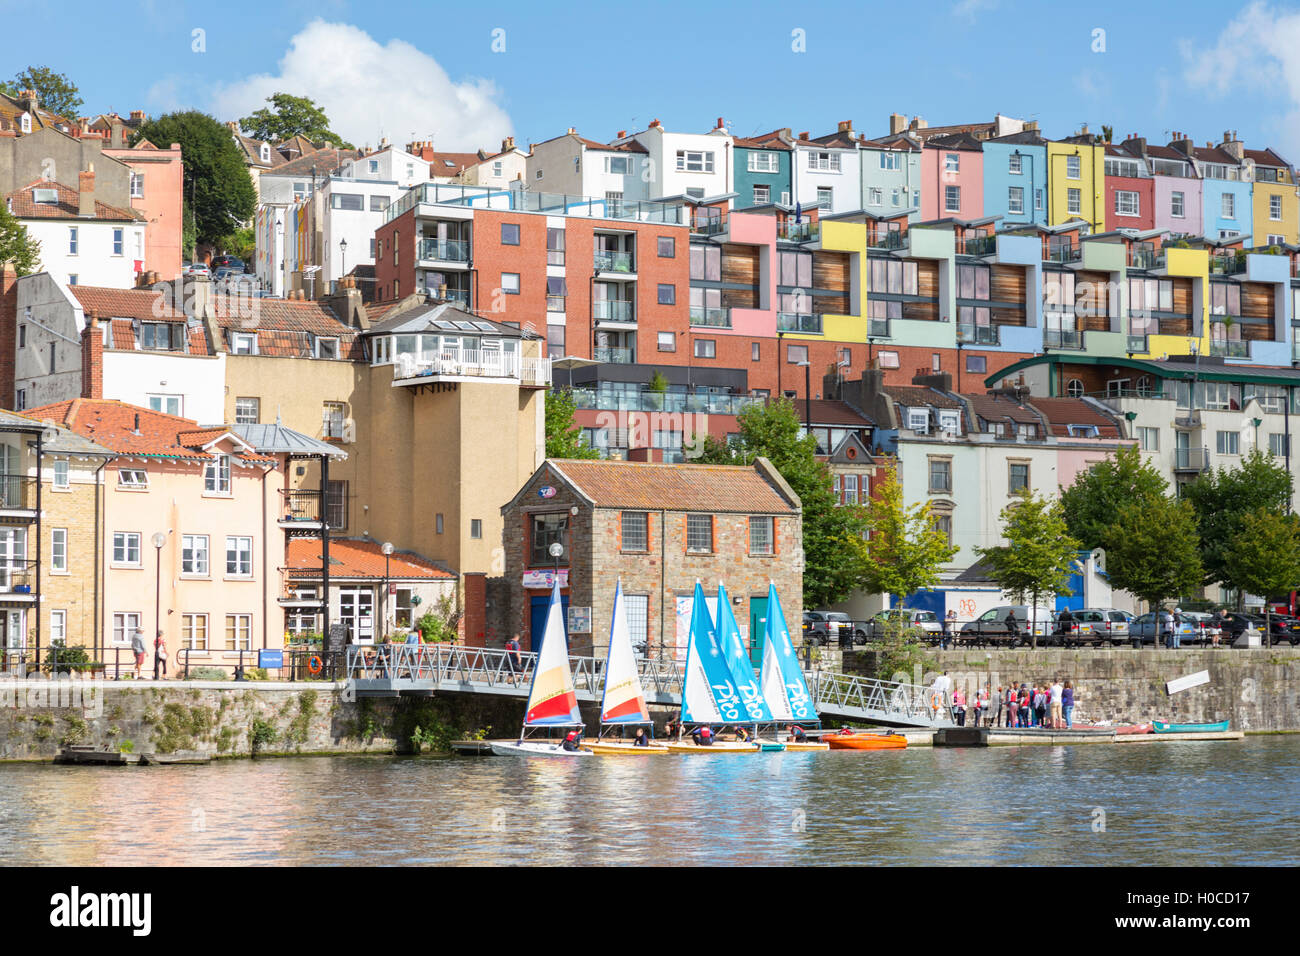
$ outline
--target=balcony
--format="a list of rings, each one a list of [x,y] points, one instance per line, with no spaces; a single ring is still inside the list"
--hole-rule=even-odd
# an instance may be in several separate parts
[[[727,232],[727,216],[695,216],[690,223],[690,231],[692,235],[713,236]]]
[[[322,526],[321,491],[315,490],[281,489],[281,509],[278,523],[281,528],[292,531],[320,530]]]
[[[721,308],[709,308],[698,306],[690,306],[690,325],[695,326],[718,328],[731,328],[730,310]]]
[[[7,602],[35,602],[40,595],[36,590],[37,577],[35,560],[27,560],[3,558],[0,563],[0,600]]]
[[[1073,330],[1049,329],[1044,332],[1044,346],[1050,348],[1080,350],[1084,348],[1082,331]]]
[[[901,250],[908,248],[908,236],[903,230],[896,230],[877,235],[868,245],[868,248],[886,250]]]
[[[469,309],[469,291],[465,289],[447,289],[430,289],[427,294],[439,301],[455,304],[463,309]]]
[[[1174,449],[1175,456],[1174,471],[1185,473],[1202,473],[1208,471],[1210,466],[1210,457],[1207,447],[1180,447]]]
[[[1147,338],[1147,334],[1130,334],[1127,336],[1126,351],[1130,353],[1144,353],[1149,351]]]
[[[1081,246],[1070,244],[1062,244],[1049,248],[1045,261],[1060,263],[1076,262],[1081,260]]]
[[[819,223],[810,221],[796,222],[792,220],[787,220],[778,223],[777,232],[778,239],[795,242],[813,241],[819,239],[820,235]]]
[[[431,261],[461,263],[468,262],[469,258],[469,242],[465,240],[445,240],[432,238],[419,240],[418,247],[418,258],[422,261]]]
[[[636,323],[634,302],[623,300],[597,300],[592,303],[592,313],[594,321],[630,324]]]
[[[1210,343],[1210,356],[1245,359],[1250,357],[1249,342],[1237,340],[1226,340],[1212,339]]]
[[[1149,270],[1164,266],[1164,257],[1163,252],[1158,251],[1153,247],[1144,244],[1129,246],[1127,258],[1127,268]]]
[[[634,258],[632,252],[596,250],[593,257],[594,269],[602,273],[631,274],[635,273]]]
[[[812,334],[822,334],[823,330],[822,316],[819,314],[783,313],[777,313],[777,330],[784,332],[794,332]]]
[[[35,486],[36,479],[17,475],[0,475],[0,516],[15,517],[36,517],[35,497],[36,493]]]
[[[597,347],[594,351],[594,358],[596,362],[618,364],[635,364],[635,350],[630,348],[606,347]]]
[[[998,327],[993,325],[957,324],[957,341],[966,344],[989,345],[999,345]]]
[[[1237,254],[1214,255],[1209,257],[1209,270],[1211,274],[1232,275],[1246,272],[1247,259],[1245,253]]]
[[[765,399],[744,394],[722,393],[687,393],[675,391],[657,392],[646,390],[636,393],[619,392],[611,394],[588,388],[574,388],[572,394],[576,408],[606,411],[637,412],[701,413],[735,415],[751,407],[764,404]]]
[[[277,602],[282,608],[300,610],[322,609],[323,601],[313,588],[294,587],[291,581],[288,586],[283,588]]]
[[[890,327],[888,319],[868,318],[867,335],[868,339],[890,338]]]
[[[398,218],[419,204],[435,205],[452,208],[485,208],[542,213],[554,215],[681,225],[685,220],[683,209],[679,204],[654,201],[618,200],[577,195],[527,191],[517,188],[502,189],[454,184],[425,183],[409,190],[386,208],[383,219],[386,223]]]
[[[957,239],[956,254],[977,257],[996,254],[996,237],[990,235]]]
[[[525,385],[541,385],[550,382],[550,359],[521,358],[518,352],[498,349],[441,349],[433,351],[423,351],[419,354],[399,353],[394,364],[394,386],[418,385],[427,380],[450,379],[514,379]]]

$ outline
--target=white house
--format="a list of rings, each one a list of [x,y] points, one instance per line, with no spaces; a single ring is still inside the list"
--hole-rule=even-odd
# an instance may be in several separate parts
[[[527,172],[528,153],[516,147],[513,137],[503,138],[501,151],[491,155],[480,149],[478,155],[481,161],[464,169],[458,179],[462,183],[500,189],[508,188],[513,183],[525,180]]]
[[[850,121],[841,121],[835,133],[813,139],[804,134],[795,139],[792,160],[793,190],[797,201],[805,208],[820,204],[823,216],[859,210],[866,207],[862,193],[861,152]]]
[[[620,146],[632,139],[646,149],[649,166],[644,175],[648,177],[646,199],[680,196],[703,198],[722,195],[732,192],[732,157],[733,139],[720,117],[717,126],[705,134],[671,133],[664,130],[658,119],[653,120],[647,129],[627,137],[618,137],[612,145]]]
[[[526,164],[526,187],[533,192],[570,195],[576,197],[603,198],[609,201],[629,201],[649,198],[654,185],[647,149],[634,139],[625,139],[616,145],[600,143],[580,136],[570,127],[565,134],[538,144],[531,144]]]

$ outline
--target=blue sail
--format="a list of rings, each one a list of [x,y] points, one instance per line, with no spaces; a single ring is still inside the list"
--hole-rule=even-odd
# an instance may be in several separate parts
[[[693,598],[692,616],[683,683],[682,702],[680,720],[684,723],[734,723],[742,720],[743,708],[717,637],[715,626],[707,606],[701,584],[697,581]]]
[[[765,701],[748,654],[741,639],[741,635],[724,586],[719,582],[717,602],[718,613],[717,636],[731,673],[745,713],[749,720],[757,722],[771,722],[772,715]]]
[[[819,721],[815,707],[789,636],[789,631],[774,583],[769,586],[764,654],[761,672],[761,684],[766,701],[776,721]]]

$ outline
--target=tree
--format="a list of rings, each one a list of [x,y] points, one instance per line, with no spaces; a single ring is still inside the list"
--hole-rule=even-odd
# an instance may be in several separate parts
[[[552,390],[545,398],[545,417],[546,457],[566,459],[595,459],[600,457],[597,450],[586,445],[579,426],[574,421],[575,404],[570,388]]]
[[[1240,582],[1233,579],[1226,557],[1228,545],[1241,529],[1246,514],[1262,509],[1279,515],[1287,513],[1292,481],[1284,465],[1256,448],[1246,455],[1236,469],[1219,469],[1204,474],[1183,488],[1183,496],[1194,507],[1203,558],[1204,578],[1202,583],[1207,585],[1220,582],[1240,592],[1245,590]]]
[[[11,264],[19,276],[27,275],[37,270],[40,263],[40,243],[29,235],[25,226],[9,212],[6,204],[0,203],[0,265]]]
[[[213,117],[196,111],[166,114],[146,123],[138,130],[134,143],[144,138],[155,143],[179,143],[182,148],[184,175],[183,187],[188,210],[192,210],[197,242],[211,243],[231,234],[254,215],[256,199],[250,176],[227,128]]]
[[[1119,450],[1114,456],[1097,463],[1077,476],[1072,486],[1061,493],[1061,507],[1069,532],[1086,549],[1102,548],[1109,552],[1114,539],[1113,527],[1120,508],[1123,504],[1166,497],[1167,482],[1153,466],[1145,460],[1136,447],[1131,446]]]
[[[284,93],[277,93],[266,99],[274,109],[262,108],[239,121],[241,129],[248,135],[260,140],[282,142],[300,134],[313,143],[326,142],[337,147],[353,148],[329,129],[329,121],[323,109],[306,97],[299,97]]]
[[[1102,140],[1107,144],[1111,144],[1113,140],[1113,126],[1103,125],[1102,128]]]
[[[83,104],[78,89],[65,74],[56,73],[46,66],[29,66],[25,71],[18,73],[10,83],[0,83],[0,90],[14,98],[26,89],[36,91],[39,107],[68,119],[75,119]]]
[[[991,577],[1006,591],[1022,599],[1030,597],[1030,626],[1031,646],[1036,647],[1036,624],[1034,619],[1040,595],[1064,595],[1072,593],[1067,583],[1078,560],[1079,541],[1070,535],[1060,501],[1050,501],[1031,492],[1023,493],[1002,511],[1003,532],[1008,544],[974,549],[989,566]]]
[[[1266,615],[1265,641],[1271,644],[1271,606],[1268,602],[1269,596],[1291,591],[1300,585],[1300,525],[1296,516],[1259,508],[1241,515],[1238,532],[1233,535],[1224,551],[1224,560],[1231,578],[1241,589],[1265,597]]]
[[[1113,529],[1114,538],[1107,557],[1107,571],[1113,586],[1130,592],[1142,599],[1154,610],[1166,599],[1185,595],[1200,586],[1202,574],[1201,548],[1196,529],[1195,513],[1187,501],[1162,496],[1121,505]]]

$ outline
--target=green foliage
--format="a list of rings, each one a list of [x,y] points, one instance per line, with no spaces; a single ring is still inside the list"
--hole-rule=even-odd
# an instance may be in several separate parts
[[[275,726],[259,717],[253,720],[249,728],[248,737],[250,753],[254,757],[265,747],[274,742],[277,736]]]
[[[1030,598],[1030,609],[1037,609],[1040,595],[1064,595],[1072,593],[1067,583],[1078,559],[1079,541],[1070,535],[1060,502],[1047,500],[1029,492],[1023,493],[1002,511],[1003,534],[1009,544],[974,549],[988,566],[990,576],[1005,591],[1021,599]],[[1036,627],[1030,627],[1031,638],[1036,646]]]
[[[1291,514],[1279,514],[1264,507],[1242,514],[1237,531],[1227,544],[1223,556],[1230,578],[1244,591],[1267,598],[1291,591],[1300,584],[1300,519]],[[1266,633],[1266,640],[1271,640],[1271,627]],[[1265,613],[1271,618],[1271,605]]]
[[[924,633],[921,629],[908,626],[899,615],[889,615],[882,633],[870,642],[867,648],[879,653],[875,674],[881,679],[907,683],[913,680],[916,673],[925,671],[929,664],[924,643]]]
[[[867,524],[871,537],[866,543],[861,585],[870,593],[887,594],[901,599],[917,591],[930,589],[940,581],[940,568],[953,558],[957,549],[949,544],[946,534],[935,525],[927,501],[908,507],[904,502],[903,490],[895,468],[891,468],[866,506]]]
[[[187,201],[183,208],[182,221],[182,256],[187,261],[195,261],[198,235],[193,211]]]
[[[25,226],[8,211],[7,203],[0,203],[0,265],[9,264],[20,277],[36,272],[40,265],[40,242],[29,235]]]
[[[73,745],[86,737],[89,730],[85,721],[78,713],[70,712],[63,717],[67,728],[64,734],[60,739],[60,744],[65,747]]]
[[[424,643],[454,643],[458,638],[457,625],[460,615],[455,608],[453,598],[449,595],[442,595],[415,624]]]
[[[228,680],[231,676],[223,668],[203,666],[205,667],[194,667],[189,670],[186,680],[222,681]]]
[[[324,143],[337,147],[353,148],[329,129],[329,120],[322,108],[306,97],[299,97],[284,93],[275,93],[266,100],[273,105],[271,109],[262,108],[239,120],[240,129],[249,137],[272,142],[282,142],[300,134],[316,145]]]
[[[1107,572],[1114,587],[1134,593],[1155,609],[1164,600],[1191,592],[1200,585],[1202,576],[1201,545],[1197,536],[1195,515],[1189,502],[1160,496],[1120,505],[1113,529],[1113,543],[1107,553]]]
[[[120,742],[118,746],[118,753],[129,754],[134,752],[135,746],[133,740],[127,739]]]
[[[217,242],[253,218],[255,207],[255,194],[250,176],[227,128],[213,117],[197,111],[167,114],[144,124],[139,130],[135,141],[146,139],[156,144],[179,143],[182,147],[184,171],[184,194],[188,209],[192,210],[197,241],[203,243]]]
[[[48,653],[47,670],[53,673],[66,674],[76,671],[84,671],[102,667],[100,663],[92,660],[84,647],[80,646],[67,647],[56,645],[50,648]]]
[[[597,450],[586,445],[581,433],[581,429],[574,421],[575,402],[569,388],[550,390],[545,399],[546,458],[573,459],[596,459],[600,457]]]
[[[253,228],[238,228],[229,235],[218,240],[215,245],[224,253],[238,257],[246,262],[250,262],[255,254],[255,236]]]
[[[196,749],[196,739],[208,736],[215,723],[215,716],[211,708],[200,706],[189,707],[175,702],[163,704],[163,714],[154,733],[154,741],[157,752],[165,754],[183,750]]]
[[[298,713],[291,721],[285,735],[286,741],[292,744],[301,745],[307,741],[311,720],[315,712],[315,706],[318,696],[314,690],[300,692],[297,699]]]
[[[12,81],[0,84],[0,90],[12,97],[17,97],[23,90],[35,90],[40,108],[68,119],[76,119],[83,104],[78,88],[65,74],[57,73],[45,66],[28,66],[25,70],[17,74]]]
[[[1245,515],[1262,509],[1280,515],[1286,513],[1291,487],[1290,478],[1283,464],[1257,447],[1243,457],[1236,469],[1218,469],[1204,474],[1182,488],[1183,496],[1194,507],[1204,567],[1203,584],[1221,582],[1236,590],[1243,590],[1242,584],[1234,579],[1226,558],[1229,543],[1241,530]]]
[[[1061,508],[1070,534],[1086,549],[1103,548],[1109,553],[1114,541],[1114,526],[1119,510],[1123,505],[1166,497],[1167,482],[1153,466],[1146,461],[1134,445],[1119,450],[1115,455],[1093,465],[1090,469],[1077,475],[1073,485],[1061,492]]]
[[[656,369],[653,373],[651,380],[648,386],[648,391],[661,395],[667,392],[669,383],[666,377],[660,371]]]
[[[259,681],[265,681],[270,679],[268,671],[264,668],[251,667],[245,669],[244,676],[246,680]]]

